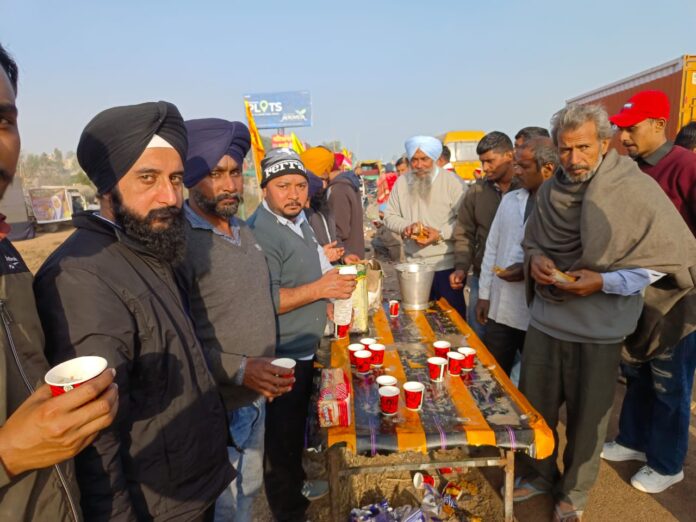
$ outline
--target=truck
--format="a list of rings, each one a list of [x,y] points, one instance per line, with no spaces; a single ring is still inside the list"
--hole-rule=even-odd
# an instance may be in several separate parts
[[[485,131],[475,130],[457,130],[455,131],[449,131],[437,138],[451,150],[451,162],[457,174],[467,183],[472,183],[476,181],[477,177],[477,171],[480,175],[481,164],[476,153],[476,147],[478,143],[485,135]]]
[[[681,127],[692,121],[696,121],[696,55],[683,55],[678,58],[567,100],[567,104],[602,104],[610,116],[619,112],[630,97],[641,91],[648,90],[661,90],[666,94],[669,100],[671,113],[667,125],[666,131],[668,139],[673,140]],[[621,152],[625,152],[616,135],[612,144]]]

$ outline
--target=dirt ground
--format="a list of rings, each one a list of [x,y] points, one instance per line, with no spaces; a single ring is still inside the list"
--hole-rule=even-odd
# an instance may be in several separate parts
[[[696,491],[696,424],[691,417],[691,445],[685,466],[685,480],[659,495],[642,494],[630,486],[630,477],[641,465],[635,462],[609,464],[602,462],[598,480],[591,492],[584,519],[590,522],[696,521],[696,496],[691,492]],[[387,498],[393,506],[420,503],[421,495],[412,485],[412,472],[390,471],[382,474],[357,475],[344,479],[342,491],[342,503],[344,513],[350,508],[368,504]],[[465,496],[460,504],[463,509],[462,520],[474,520],[476,516],[486,521],[502,520],[502,503],[498,492],[503,482],[503,470],[488,468],[483,472],[476,469],[446,477],[455,478],[467,484],[475,494]],[[34,274],[45,258],[74,231],[71,226],[54,233],[40,234],[36,239],[14,243]],[[515,506],[515,516],[521,522],[533,522],[550,520],[552,505],[550,497],[541,496]],[[332,521],[328,496],[311,504],[308,514],[309,519],[315,522]],[[324,454],[308,454],[305,467],[311,478],[327,478]],[[618,415],[625,387],[618,385],[616,393],[613,416],[609,431],[610,440],[616,434]],[[370,464],[391,464],[405,462],[419,457],[407,454],[370,459]],[[256,505],[255,522],[272,521],[264,496]],[[565,443],[563,430],[560,426],[561,446]],[[350,456],[343,456],[348,459],[356,459]],[[446,458],[444,454],[437,458]]]

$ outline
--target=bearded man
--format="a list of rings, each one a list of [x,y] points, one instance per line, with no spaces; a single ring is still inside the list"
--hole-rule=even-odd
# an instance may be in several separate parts
[[[228,449],[230,460],[240,474],[216,503],[215,521],[252,521],[252,504],[263,483],[264,432],[266,399],[272,400],[290,389],[293,381],[292,371],[272,365],[276,342],[275,313],[271,294],[269,273],[264,254],[246,223],[235,216],[243,199],[243,161],[250,148],[250,134],[245,124],[214,118],[187,120],[189,149],[184,171],[184,183],[189,189],[189,199],[184,203],[187,237],[186,260],[176,267],[177,277],[188,299],[189,309],[210,368],[219,386],[229,416],[229,430],[235,445]]]
[[[210,520],[216,499],[235,476],[227,454],[227,426],[225,412],[170,266],[184,256],[185,224],[182,212],[184,163],[187,151],[186,128],[177,107],[164,101],[108,109],[95,116],[83,131],[77,150],[78,161],[98,190],[100,211],[74,217],[75,232],[51,255],[36,275],[35,288],[39,314],[49,342],[46,349],[50,362],[57,363],[76,356],[100,355],[115,368],[121,406],[113,425],[74,459],[85,520]]]
[[[598,474],[600,453],[606,435],[623,343],[634,355],[650,353],[663,337],[675,335],[675,321],[688,310],[684,307],[673,318],[671,313],[692,291],[696,243],[688,227],[658,184],[637,168],[634,161],[608,148],[613,133],[606,111],[598,105],[569,105],[553,117],[552,137],[558,149],[561,168],[540,189],[526,227],[524,242],[527,290],[531,319],[525,339],[521,370],[520,389],[556,434],[560,408],[565,402],[567,414],[567,444],[563,457],[564,467],[562,475],[557,467],[557,448],[549,458],[529,462],[533,472],[515,490],[516,501],[548,492],[556,496],[555,520],[581,520],[590,490]]]
[[[434,268],[435,274],[429,299],[434,300],[444,297],[464,318],[466,313],[463,293],[452,289],[449,282],[450,276],[454,270],[454,253],[453,234],[458,208],[466,190],[465,186],[457,175],[440,167],[436,163],[442,152],[442,143],[434,137],[426,136],[415,136],[406,141],[405,146],[411,169],[408,173],[400,177],[394,185],[384,213],[384,224],[388,229],[404,237],[404,251],[408,261],[425,263]]]

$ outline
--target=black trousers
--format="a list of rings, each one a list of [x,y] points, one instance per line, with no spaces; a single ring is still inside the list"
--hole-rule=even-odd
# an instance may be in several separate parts
[[[310,502],[301,493],[305,477],[302,461],[305,439],[305,431],[312,388],[313,360],[303,361],[298,360],[295,369],[295,382],[291,391],[266,404],[266,412],[264,470],[264,485],[269,506],[275,520],[281,522],[292,522],[305,519],[304,514]]]
[[[605,439],[614,396],[621,353],[621,343],[599,344],[560,341],[530,326],[527,333],[521,367],[520,390],[552,429],[556,445],[553,454],[546,459],[535,460],[521,454],[519,475],[526,477],[538,488],[552,491],[557,499],[572,503],[577,509],[583,509],[587,502],[588,493],[595,481],[599,471],[601,450]],[[564,470],[562,476],[557,464],[559,411],[564,402],[567,410],[566,438],[567,443],[563,456]]]
[[[516,352],[522,353],[524,345],[526,331],[517,329],[497,322],[489,318],[486,324],[486,333],[484,339],[484,343],[505,373],[509,376],[514,363]]]

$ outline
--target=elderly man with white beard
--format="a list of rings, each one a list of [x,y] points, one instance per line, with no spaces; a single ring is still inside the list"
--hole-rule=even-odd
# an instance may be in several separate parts
[[[462,292],[452,290],[448,279],[454,268],[454,255],[453,234],[458,208],[466,190],[465,186],[457,175],[435,165],[442,152],[442,143],[434,137],[426,136],[415,136],[406,141],[405,146],[411,170],[399,178],[393,187],[384,215],[384,224],[390,230],[401,235],[404,239],[404,250],[407,261],[424,263],[434,267],[435,273],[430,297],[433,301],[443,297],[465,318],[465,304]]]

